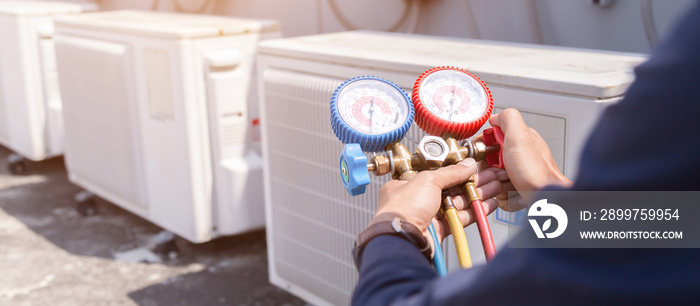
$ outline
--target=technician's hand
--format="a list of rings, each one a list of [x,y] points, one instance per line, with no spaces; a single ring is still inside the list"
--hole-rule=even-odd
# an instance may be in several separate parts
[[[525,124],[519,111],[512,109],[507,109],[491,117],[490,122],[492,126],[500,126],[505,136],[503,147],[503,160],[507,174],[515,190],[520,191],[537,191],[548,185],[556,185],[569,186],[573,183],[561,173],[555,161],[547,144],[537,131]],[[512,212],[518,208],[501,207]],[[531,199],[524,199],[526,203]],[[520,205],[526,204],[521,201]]]
[[[460,186],[466,182],[470,176],[476,172],[477,166],[473,159],[468,159],[458,164],[431,171],[422,171],[410,181],[403,181],[393,180],[385,184],[380,190],[376,214],[370,224],[391,220],[396,216],[416,226],[431,240],[427,230],[431,221],[436,216],[442,200],[442,191],[451,187],[456,186],[452,191],[460,192]],[[481,172],[475,176],[477,187],[483,199],[490,199],[483,202],[488,214],[497,208],[497,202],[490,198],[502,192],[502,187],[498,178],[507,180],[506,172],[499,169],[491,169]],[[463,194],[454,196],[455,204],[460,211],[458,213],[465,226],[475,221],[471,212],[464,210],[466,201]],[[435,224],[440,240],[450,231],[445,221],[441,222],[436,221]]]
[[[487,215],[496,210],[499,206],[499,202],[498,197],[504,194],[507,196],[507,190],[514,190],[512,185],[505,170],[498,168],[487,168],[479,171],[475,176],[475,183],[477,187],[477,192],[482,200],[482,208]],[[447,189],[452,198],[462,225],[465,227],[474,223],[476,219],[462,187],[463,184]],[[440,214],[439,218],[432,220],[437,234],[441,242],[446,237],[451,234],[451,229],[446,218]]]

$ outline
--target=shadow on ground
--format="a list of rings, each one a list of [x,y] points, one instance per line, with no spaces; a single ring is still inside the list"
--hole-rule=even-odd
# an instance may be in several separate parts
[[[157,263],[129,262],[115,259],[115,254],[142,247],[148,243],[161,229],[145,220],[103,200],[98,200],[98,215],[85,217],[76,212],[74,197],[81,189],[68,181],[62,157],[39,162],[28,162],[26,174],[12,176],[6,168],[6,160],[11,151],[0,146],[0,253],[0,305],[33,304],[186,305],[304,305],[302,301],[269,284],[264,230],[195,245],[183,240],[176,241],[182,252],[178,259]]]

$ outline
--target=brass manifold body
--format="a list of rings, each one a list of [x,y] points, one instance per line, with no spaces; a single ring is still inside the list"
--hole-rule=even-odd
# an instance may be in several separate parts
[[[372,158],[368,164],[368,170],[378,176],[391,173],[393,179],[405,180],[409,180],[415,176],[418,172],[425,170],[431,170],[450,165],[456,164],[465,159],[472,158],[478,161],[484,160],[487,154],[500,151],[500,145],[486,146],[484,142],[480,140],[476,140],[469,142],[463,141],[461,145],[455,138],[449,137],[426,136],[419,142],[415,153],[411,154],[409,150],[402,144],[398,142],[390,144],[385,148],[389,156],[377,155]]]
[[[418,144],[416,152],[412,154],[404,145],[398,142],[390,144],[385,148],[388,156],[378,155],[373,157],[368,164],[368,170],[378,175],[392,174],[392,178],[407,181],[416,176],[420,171],[437,169],[443,167],[456,164],[468,158],[473,158],[478,162],[486,159],[487,155],[493,154],[500,154],[500,145],[496,144],[488,146],[480,139],[469,142],[464,141],[460,144],[454,137],[425,136]],[[491,260],[497,253],[489,225],[486,219],[486,214],[481,207],[482,203],[475,184],[475,176],[471,175],[469,179],[461,186],[464,191],[475,217],[487,261]],[[460,267],[465,268],[472,267],[471,258],[464,233],[458,229],[464,227],[458,217],[455,205],[447,192],[443,191],[443,200],[440,209],[441,215],[447,218],[455,239]]]

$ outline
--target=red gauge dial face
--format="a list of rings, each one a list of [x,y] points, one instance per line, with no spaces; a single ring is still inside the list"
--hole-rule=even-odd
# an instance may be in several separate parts
[[[338,100],[337,105],[340,116],[350,127],[359,132],[364,134],[375,135],[387,133],[399,128],[407,119],[409,112],[409,102],[404,98],[403,93],[390,85],[383,82],[371,80],[362,80],[351,84],[344,88],[338,95]]]
[[[426,76],[420,85],[419,92],[420,98],[423,104],[430,113],[439,118],[448,121],[458,123],[465,123],[479,120],[489,109],[490,97],[486,90],[482,85],[479,80],[468,74],[458,70],[438,70]]]

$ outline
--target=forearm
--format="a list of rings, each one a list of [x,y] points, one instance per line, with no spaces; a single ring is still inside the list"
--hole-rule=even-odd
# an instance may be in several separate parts
[[[352,305],[387,305],[394,301],[408,296],[423,289],[428,282],[435,278],[437,274],[423,255],[414,245],[402,238],[391,236],[381,236],[374,239],[365,247],[362,257],[362,264],[360,268],[360,276],[352,300]]]

